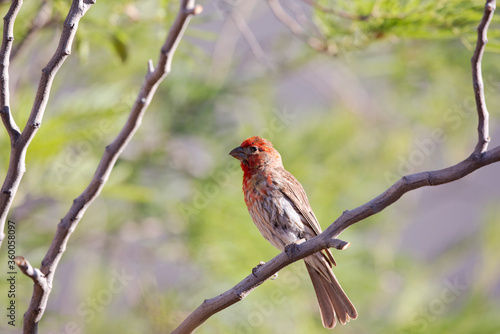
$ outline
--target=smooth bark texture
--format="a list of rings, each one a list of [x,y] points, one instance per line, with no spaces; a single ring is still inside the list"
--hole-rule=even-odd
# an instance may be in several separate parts
[[[24,167],[24,160],[23,156],[19,154],[19,149],[17,146],[18,139],[21,133],[12,115],[10,106],[9,77],[9,72],[10,58],[14,37],[13,33],[15,20],[23,2],[19,1],[12,1],[11,5],[4,19],[4,24],[2,42],[0,53],[0,116],[10,138],[11,152],[9,167],[4,183],[0,191],[0,248],[5,237],[4,229],[7,216],[22,175],[21,171]]]
[[[71,52],[72,43],[80,20],[96,0],[74,0],[64,22],[60,40],[57,49],[48,63],[43,69],[33,106],[27,122],[22,132],[16,126],[10,110],[8,88],[8,69],[11,46],[6,46],[4,51],[4,45],[9,45],[13,39],[13,35],[9,34],[8,29],[13,27],[15,17],[19,8],[15,12],[12,8],[18,3],[20,8],[21,1],[13,1],[11,8],[6,16],[2,46],[2,56],[0,60],[2,68],[2,76],[7,79],[0,88],[2,99],[2,119],[11,139],[11,150],[8,171],[0,192],[0,248],[4,237],[5,222],[14,198],[26,169],[25,161],[27,148],[41,125],[43,117],[49,97],[53,80],[57,72]]]
[[[28,309],[24,315],[23,333],[37,333],[39,323],[44,313],[52,287],[55,273],[59,262],[66,249],[68,241],[86,210],[100,193],[107,181],[117,159],[140,125],[142,118],[154,95],[158,86],[171,69],[172,58],[192,16],[202,12],[202,6],[195,6],[195,0],[182,0],[178,14],[161,49],[156,70],[149,60],[145,80],[124,126],[112,143],[107,146],[94,175],[88,186],[74,201],[68,212],[58,225],[55,235],[39,270],[35,268],[23,257],[16,257],[15,261],[23,273],[32,279],[34,283],[32,298]],[[3,42],[1,52],[2,79],[0,89],[3,98],[2,105],[8,107],[3,109],[2,118],[11,138],[11,157],[8,172],[0,195],[1,229],[3,231],[5,221],[11,204],[25,170],[25,162],[26,150],[41,124],[43,116],[49,97],[51,86],[56,73],[70,53],[72,43],[80,20],[95,1],[91,0],[74,0],[64,23],[60,41],[55,54],[43,69],[33,107],[27,123],[22,132],[15,125],[8,106],[8,69],[12,38],[13,23],[22,1],[14,1],[6,17]],[[0,243],[5,235],[1,234]]]

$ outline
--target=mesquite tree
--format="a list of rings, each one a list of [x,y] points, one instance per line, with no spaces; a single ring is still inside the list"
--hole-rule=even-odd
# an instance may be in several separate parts
[[[229,80],[232,59],[235,46],[234,32],[238,30],[252,55],[264,66],[263,77],[271,73],[277,76],[301,65],[310,54],[333,58],[338,56],[348,58],[355,52],[361,52],[371,43],[392,36],[410,39],[433,34],[449,37],[459,33],[464,44],[472,44],[472,25],[478,25],[472,56],[472,90],[477,118],[477,140],[471,153],[460,162],[444,168],[398,176],[386,190],[380,189],[380,195],[361,205],[350,203],[355,209],[346,208],[320,236],[298,246],[293,255],[282,253],[256,269],[232,288],[211,299],[207,299],[190,314],[183,314],[168,322],[175,333],[191,333],[214,314],[238,302],[284,267],[324,248],[344,249],[350,244],[336,238],[348,227],[380,212],[412,190],[428,186],[436,186],[458,180],[483,167],[500,161],[500,146],[490,148],[489,120],[482,69],[482,61],[486,45],[489,25],[493,18],[496,2],[488,0],[481,15],[470,15],[476,8],[467,1],[452,1],[446,5],[432,1],[419,4],[397,4],[391,1],[380,1],[375,4],[340,2],[335,7],[324,1],[291,1],[285,9],[280,1],[268,0],[266,8],[276,19],[307,51],[288,63],[271,64],[264,48],[246,21],[257,2],[215,1],[209,12],[225,19],[220,35],[225,37],[214,46],[212,63],[202,84],[186,79],[190,74],[183,73],[188,93],[192,95],[192,104],[169,112],[176,115],[169,120],[184,131],[191,126],[197,131],[199,125],[212,123],[194,111],[229,92],[240,93],[247,83],[231,84]],[[92,11],[98,11],[100,3],[93,0],[74,0],[69,8],[48,0],[40,2],[32,12],[30,22],[19,39],[14,26],[18,15],[23,9],[23,1],[13,0],[6,11],[0,55],[0,113],[7,135],[2,145],[9,152],[8,165],[0,194],[0,247],[7,248],[11,229],[9,220],[14,202],[25,177],[34,166],[29,165],[30,147],[42,127],[45,112],[50,113],[54,82],[58,73],[77,48],[80,59],[98,56],[85,53],[87,42],[102,32],[79,37],[79,33],[87,33],[79,28]],[[131,100],[128,115],[110,143],[102,143],[101,135],[97,141],[103,151],[94,173],[72,202],[57,226],[50,245],[45,244],[40,266],[33,265],[18,252],[8,260],[10,272],[15,272],[14,263],[34,282],[30,305],[24,315],[24,333],[36,333],[49,303],[52,289],[58,284],[57,268],[66,250],[72,248],[70,238],[89,207],[100,194],[121,154],[136,132],[161,82],[171,71],[173,56],[192,17],[202,12],[202,7],[195,4],[194,0],[182,0],[161,45],[156,46],[157,62],[144,60],[145,78],[133,93],[121,92]],[[42,36],[44,29],[55,29],[58,33],[58,42],[48,62],[42,66],[29,114],[22,123],[16,103],[21,98],[11,99],[17,87],[10,80],[12,67],[30,42]],[[195,195],[191,205],[179,204],[179,210],[188,223],[179,223],[179,227],[189,225],[203,210],[210,209],[210,201],[230,185],[224,181],[234,175],[235,166],[226,168],[228,176],[216,177],[216,191],[205,191]],[[109,34],[109,45],[124,63],[130,57],[125,33],[118,30]],[[196,176],[204,174],[192,166],[172,163],[170,168]],[[140,15],[134,5],[124,4],[122,9],[133,24]],[[275,119],[271,119],[270,124],[262,129],[261,135],[283,131],[284,127],[277,127]],[[70,94],[73,83],[65,82],[59,89],[62,94]],[[172,158],[182,150],[174,143],[168,152]],[[243,139],[233,132],[230,149]],[[289,125],[286,111],[277,116],[285,125]],[[230,128],[231,122],[220,120],[220,129]],[[167,98],[176,99],[179,92],[172,88]],[[156,304],[146,311],[152,315],[161,308]],[[177,192],[179,185],[167,188],[166,192]],[[71,168],[59,171],[65,175],[72,172]],[[181,195],[174,200],[184,202],[185,196]],[[209,296],[198,295],[197,301]],[[170,3],[165,2],[165,8],[172,8]],[[363,321],[362,313],[357,321]]]

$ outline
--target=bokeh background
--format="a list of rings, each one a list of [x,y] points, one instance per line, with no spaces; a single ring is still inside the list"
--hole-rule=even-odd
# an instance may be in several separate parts
[[[470,62],[484,1],[409,1],[395,0],[317,1],[321,6],[341,11],[332,13],[297,0],[282,1],[281,7],[303,29],[294,35],[273,13],[267,1],[252,0],[200,0],[205,12],[192,20],[175,56],[172,71],[158,90],[138,132],[120,158],[102,194],[89,209],[72,236],[57,273],[49,303],[40,327],[42,333],[168,333],[204,300],[224,292],[246,277],[254,266],[277,255],[277,251],[263,239],[249,217],[241,193],[241,170],[228,152],[248,136],[263,135],[281,152],[285,167],[301,181],[323,229],[347,209],[352,209],[374,198],[405,174],[447,167],[467,157],[475,146],[477,124],[471,82]],[[335,333],[500,333],[500,267],[498,249],[500,238],[500,164],[484,168],[455,183],[413,191],[384,211],[347,229],[340,237],[353,245],[345,251],[334,252],[338,265],[334,272],[359,311],[359,318],[345,326],[336,326]],[[9,217],[16,222],[17,252],[38,267],[47,250],[58,223],[91,178],[106,144],[112,140],[123,124],[142,83],[148,59],[157,60],[159,48],[177,12],[178,2],[162,0],[122,1],[98,1],[81,21],[73,52],[56,77],[43,124],[28,151],[27,170]],[[316,298],[303,264],[297,263],[282,270],[276,280],[267,281],[242,301],[210,318],[197,333],[323,333]],[[69,1],[49,1],[51,19],[18,53],[11,67],[11,103],[17,124],[24,124],[31,108],[40,72],[55,48]],[[486,97],[491,117],[492,148],[500,143],[500,119],[499,19],[494,17],[483,64]],[[32,281],[18,273],[16,328],[9,327],[4,314],[0,323],[1,333],[19,333],[32,290]],[[40,3],[26,2],[17,20],[15,44],[25,36]],[[7,260],[5,246],[0,251],[0,302],[5,314]],[[9,155],[8,136],[1,130],[0,169],[5,176]]]

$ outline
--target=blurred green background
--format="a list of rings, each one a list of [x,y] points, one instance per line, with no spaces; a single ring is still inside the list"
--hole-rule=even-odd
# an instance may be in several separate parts
[[[324,229],[346,209],[353,209],[380,194],[404,174],[450,166],[467,157],[475,146],[477,125],[471,82],[470,62],[484,1],[318,1],[318,5],[361,16],[349,19],[311,7],[298,0],[283,2],[287,14],[303,26],[303,36],[316,37],[326,52],[318,51],[290,32],[261,0],[201,0],[205,12],[192,20],[174,58],[172,72],[161,85],[135,137],[123,153],[100,197],[92,204],[73,235],[56,274],[53,290],[39,330],[44,333],[169,333],[204,300],[224,292],[246,277],[254,266],[277,255],[254,226],[244,204],[238,162],[227,154],[249,136],[261,135],[272,141],[281,154],[286,168],[301,182]],[[497,247],[500,240],[500,169],[497,163],[451,184],[413,191],[383,212],[349,228],[340,237],[353,245],[345,251],[334,252],[338,265],[334,272],[358,310],[359,318],[335,329],[335,333],[500,333],[500,269]],[[177,1],[122,1],[98,1],[82,19],[72,53],[56,77],[44,121],[28,151],[27,170],[9,217],[16,222],[17,252],[38,267],[47,250],[59,221],[90,180],[105,147],[121,129],[140,87],[150,58],[156,63],[160,47],[177,12]],[[281,271],[277,280],[267,281],[242,301],[210,318],[196,333],[323,333],[316,298],[303,264],[297,263]],[[52,19],[18,54],[11,67],[11,106],[18,125],[23,126],[30,112],[40,72],[55,48],[69,1],[49,1]],[[486,99],[491,116],[491,148],[499,144],[499,20],[495,16],[483,64]],[[19,333],[32,290],[31,280],[17,274],[17,327],[8,326],[5,315],[0,322],[1,333]],[[26,1],[16,23],[16,43],[24,37],[40,4]],[[0,252],[0,303],[7,304],[6,251],[3,246]],[[9,155],[7,131],[0,131],[0,173],[5,176]]]

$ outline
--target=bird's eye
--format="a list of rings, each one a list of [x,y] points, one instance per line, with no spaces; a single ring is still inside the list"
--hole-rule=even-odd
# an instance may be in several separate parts
[[[256,146],[251,146],[250,148],[251,152],[255,152],[259,150],[258,149]]]

